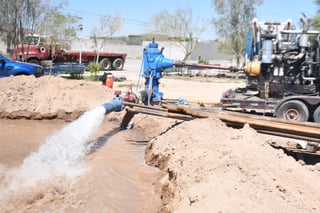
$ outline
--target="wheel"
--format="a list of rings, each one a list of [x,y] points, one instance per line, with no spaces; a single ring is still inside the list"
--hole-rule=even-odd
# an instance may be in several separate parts
[[[124,66],[124,60],[121,58],[117,58],[113,61],[112,65],[113,69],[118,70],[122,70]]]
[[[111,61],[107,58],[105,58],[101,60],[100,63],[102,67],[102,70],[107,71],[105,70],[110,70],[111,68]]]
[[[308,120],[309,118],[309,112],[307,107],[303,102],[296,100],[292,100],[290,101],[284,102],[279,108],[276,113],[276,117],[279,118],[286,120],[293,121],[304,122]]]
[[[318,106],[314,112],[313,115],[314,122],[319,123],[320,123],[320,106]]]
[[[32,63],[35,64],[40,65],[40,61],[36,59],[32,59],[28,61],[28,63]]]

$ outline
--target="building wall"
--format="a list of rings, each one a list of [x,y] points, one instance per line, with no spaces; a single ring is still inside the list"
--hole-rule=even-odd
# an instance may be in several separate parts
[[[204,59],[214,64],[232,64],[233,62],[232,57],[228,55],[220,53],[215,42],[206,41],[204,42],[199,42],[190,56],[188,60],[193,61],[197,61],[199,56]],[[124,41],[118,40],[108,40],[101,51],[106,52],[127,53],[127,58],[134,59],[141,59],[142,57],[143,49],[148,46],[151,41],[143,41],[141,45],[127,45]],[[183,49],[178,42],[162,41],[158,41],[158,49],[164,48],[163,54],[168,58],[178,61],[183,59],[184,55]],[[87,38],[83,38],[81,43],[79,39],[74,41],[71,46],[71,50],[76,51],[80,51],[82,46],[82,51],[95,51],[93,41]]]

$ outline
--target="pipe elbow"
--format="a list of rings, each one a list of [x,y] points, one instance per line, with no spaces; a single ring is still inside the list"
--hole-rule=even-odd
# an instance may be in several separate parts
[[[106,114],[113,112],[119,112],[123,110],[124,108],[124,107],[123,103],[122,98],[118,97],[114,97],[116,98],[113,98],[111,102],[104,103],[102,106],[106,109],[105,115]]]

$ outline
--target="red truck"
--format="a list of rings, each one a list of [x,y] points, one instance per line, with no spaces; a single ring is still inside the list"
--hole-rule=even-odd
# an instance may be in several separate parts
[[[81,63],[85,64],[96,61],[97,56],[97,52],[79,51],[72,51],[68,52],[63,50],[56,45],[56,48],[50,45],[47,38],[36,34],[25,36],[23,45],[20,45],[16,48],[11,48],[12,60],[23,61],[36,64],[44,64],[49,61],[51,61],[54,63],[79,63],[81,57]],[[99,55],[99,60],[98,60],[101,65],[103,70],[122,70],[126,59],[127,54],[123,53],[118,53],[100,52]]]

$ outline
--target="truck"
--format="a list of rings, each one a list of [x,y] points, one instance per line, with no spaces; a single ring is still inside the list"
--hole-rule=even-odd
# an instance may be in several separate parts
[[[25,63],[12,60],[5,56],[0,54],[0,77],[6,77],[20,75],[34,75],[35,77],[39,77],[43,75],[43,67],[39,65],[29,63]]]
[[[75,63],[88,65],[91,62],[95,62],[97,57],[97,52],[81,51],[66,51],[59,47],[61,45],[54,45],[50,44],[49,37],[43,36],[36,34],[29,34],[24,38],[23,44],[19,45],[15,48],[10,48],[11,57],[14,60],[22,61],[31,63],[44,65],[48,64],[48,61],[55,64],[68,63]],[[123,69],[127,54],[123,53],[118,53],[100,52],[98,62],[100,63],[103,70],[121,70]]]
[[[246,58],[244,67],[240,70],[244,71],[246,78],[246,86],[242,88],[230,89],[223,93],[220,102],[222,110],[234,110],[242,112],[251,112],[269,114],[278,118],[290,121],[305,122],[313,122],[320,123],[320,36],[319,31],[310,30],[307,18],[304,15],[300,20],[302,24],[302,30],[297,30],[290,20],[283,22],[259,22],[255,19],[246,36]]]

